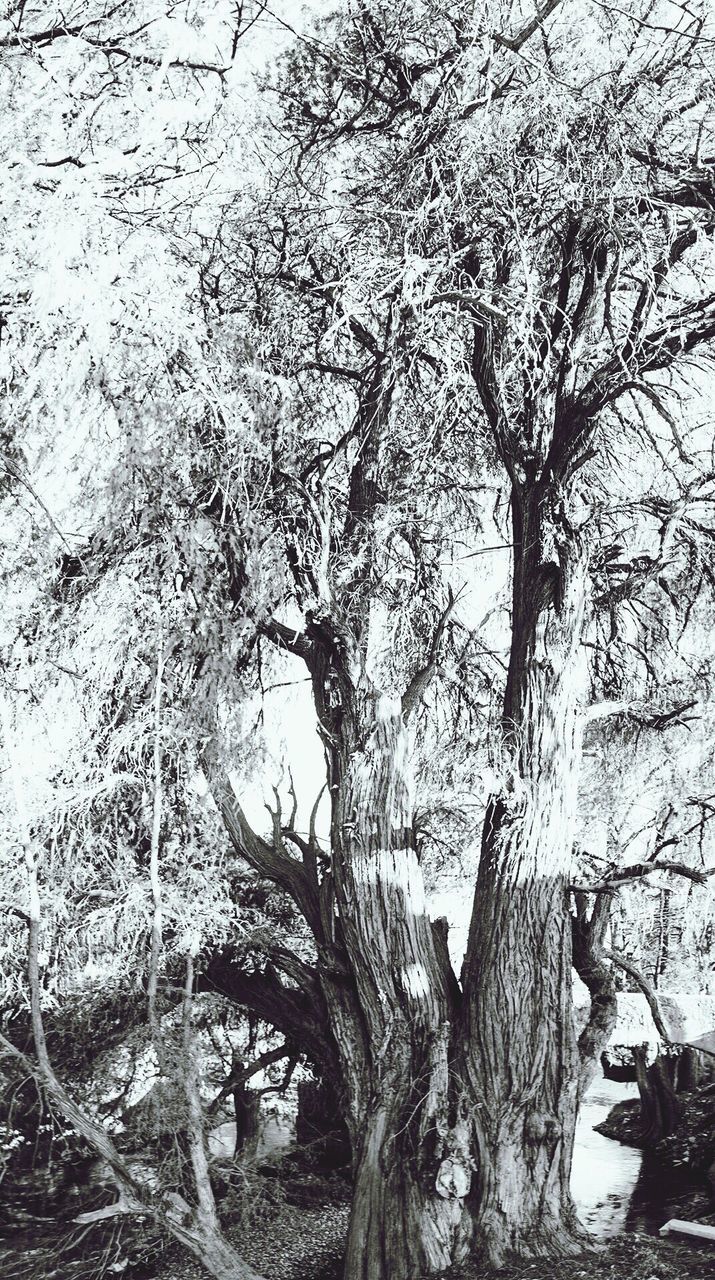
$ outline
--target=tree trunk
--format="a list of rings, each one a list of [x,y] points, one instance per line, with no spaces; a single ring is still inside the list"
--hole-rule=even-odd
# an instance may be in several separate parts
[[[660,986],[660,980],[663,975],[668,962],[670,950],[670,890],[661,888],[659,893],[658,916],[658,930],[657,951],[654,969],[653,984],[656,989]]]
[[[328,762],[331,795],[332,901],[323,918],[330,946],[324,950],[321,974],[340,1060],[354,1159],[355,1188],[347,1247],[345,1280],[406,1280],[447,1267],[467,1251],[463,1211],[472,1171],[464,1121],[456,1099],[451,1096],[455,981],[428,917],[422,875],[413,842],[413,801],[410,776],[408,732],[400,700],[379,693],[344,644],[339,664],[332,649],[332,672],[314,671],[314,686]]]
[[[703,1075],[701,1056],[697,1050],[687,1045],[682,1050],[679,1067],[678,1086],[678,1092],[684,1093],[695,1091],[699,1086]]]
[[[602,1056],[616,1025],[618,1013],[616,988],[613,967],[606,962],[603,951],[604,936],[610,920],[611,900],[607,894],[597,895],[589,916],[586,893],[576,892],[575,897],[576,914],[572,919],[572,952],[573,966],[589,992],[591,1002],[588,1020],[578,1040],[580,1063],[579,1098],[583,1096],[598,1072]]]
[[[643,1123],[642,1134],[643,1141],[648,1145],[652,1145],[675,1131],[683,1109],[672,1084],[665,1059],[660,1054],[650,1068],[647,1067],[647,1043],[639,1046],[634,1046],[633,1052],[641,1104],[641,1114]]]
[[[584,1247],[569,1189],[579,1074],[572,1002],[569,888],[575,804],[580,758],[581,639],[586,589],[586,564],[573,535],[567,561],[563,542],[552,529],[551,546],[560,563],[545,562],[548,546],[541,523],[543,494],[525,512],[514,499],[515,558],[512,649],[503,720],[503,789],[488,806],[463,979],[466,1006],[465,1069],[474,1101],[480,1172],[476,1204],[477,1240],[497,1265],[512,1251],[523,1256],[568,1254]]]
[[[308,1080],[298,1083],[298,1106],[296,1124],[296,1138],[299,1145],[308,1146],[318,1155],[322,1165],[332,1168],[346,1167],[352,1160],[350,1137],[342,1115],[340,1101],[330,1078],[318,1080]]]

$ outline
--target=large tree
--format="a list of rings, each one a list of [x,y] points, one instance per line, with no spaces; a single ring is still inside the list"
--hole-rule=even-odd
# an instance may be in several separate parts
[[[215,786],[227,823],[244,855],[294,892],[317,938],[319,973],[338,1050],[356,1151],[356,1190],[348,1253],[348,1276],[407,1275],[446,1264],[475,1241],[499,1260],[507,1250],[568,1252],[580,1242],[568,1188],[580,1066],[572,1015],[570,880],[582,729],[587,692],[585,652],[599,580],[613,608],[661,576],[663,601],[686,581],[687,565],[674,549],[706,511],[712,492],[707,427],[682,440],[675,419],[685,384],[676,378],[715,331],[710,252],[713,188],[710,152],[710,35],[704,17],[667,5],[618,9],[552,4],[526,18],[504,6],[461,5],[447,16],[433,5],[353,7],[300,46],[270,88],[281,103],[272,188],[232,238],[229,216],[209,262],[223,319],[243,307],[255,325],[259,377],[279,376],[282,400],[267,412],[273,443],[272,524],[284,547],[290,617],[258,617],[261,632],[307,664],[326,756],[331,809],[330,850],[253,834],[229,789]],[[456,501],[498,467],[505,477],[512,557],[509,660],[495,758],[498,784],[487,811],[468,949],[459,988],[447,965],[443,939],[428,921],[414,839],[410,736],[420,698],[434,673],[450,607],[438,566],[454,522],[470,518]],[[620,456],[651,472],[660,530],[648,554],[614,565],[589,524]],[[239,599],[251,609],[243,551],[228,526],[223,547]]]
[[[315,964],[281,953],[253,985],[239,969],[236,989],[272,1004],[276,1026],[306,1005],[314,1053],[324,1045],[341,1087],[355,1155],[355,1193],[347,1255],[347,1280],[409,1277],[444,1267],[476,1245],[497,1261],[507,1253],[569,1252],[582,1242],[568,1190],[580,1066],[572,1014],[570,881],[589,642],[608,667],[620,609],[650,589],[666,602],[695,584],[687,549],[695,527],[707,536],[712,479],[707,425],[679,422],[686,364],[715,332],[715,303],[708,263],[714,198],[710,152],[710,34],[696,8],[549,2],[541,11],[460,3],[449,12],[425,3],[353,5],[300,39],[265,87],[266,129],[255,136],[262,172],[233,199],[220,193],[183,225],[157,211],[150,230],[189,279],[166,340],[157,307],[142,318],[163,361],[118,364],[100,386],[121,409],[120,445],[104,493],[130,495],[131,522],[107,504],[91,540],[64,559],[56,592],[76,627],[103,579],[109,592],[127,569],[156,574],[177,695],[236,851],[298,904],[313,937]],[[429,921],[421,864],[414,762],[434,739],[424,731],[423,704],[444,673],[473,702],[481,649],[500,646],[499,618],[473,630],[495,581],[458,563],[497,540],[511,549],[508,658],[490,751],[491,788],[462,983],[451,969],[443,924]],[[255,830],[228,777],[236,742],[251,736],[240,706],[272,647],[274,663],[303,664],[325,753],[329,839],[275,807],[269,834]],[[645,549],[627,534],[632,513],[608,499],[623,462],[651,479],[640,499],[653,524]],[[597,999],[582,1054],[594,1055],[603,1031]],[[230,963],[213,964],[216,981],[231,982]],[[620,536],[632,553],[612,554]]]

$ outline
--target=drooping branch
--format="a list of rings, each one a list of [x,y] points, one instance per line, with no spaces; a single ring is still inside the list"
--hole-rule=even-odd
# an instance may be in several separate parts
[[[227,1273],[217,1270],[218,1257],[230,1265],[237,1280],[262,1280],[223,1238],[217,1216],[207,1217],[202,1211],[203,1198],[210,1186],[201,1125],[199,1134],[206,1171],[205,1186],[196,1185],[199,1206],[196,1215],[188,1205],[177,1215],[175,1202],[155,1188],[137,1180],[105,1129],[78,1106],[56,1074],[48,1052],[42,1010],[42,990],[39,959],[40,951],[41,909],[37,865],[26,818],[20,778],[12,748],[8,714],[4,705],[0,706],[5,741],[11,754],[11,770],[15,789],[19,832],[26,870],[29,906],[28,925],[27,976],[30,998],[30,1014],[36,1064],[0,1033],[0,1053],[13,1056],[41,1086],[66,1121],[109,1166],[119,1189],[119,1200],[114,1212],[146,1214],[159,1226],[190,1251],[215,1276]],[[201,1106],[197,1086],[194,1092],[194,1104],[200,1118]],[[185,1063],[186,1071],[196,1068]]]
[[[668,1043],[674,1043],[666,1025],[657,996],[653,988],[637,966],[631,961],[619,954],[605,949],[603,955],[619,968],[626,972],[639,987],[645,997],[652,1015],[655,1026],[662,1039]]]

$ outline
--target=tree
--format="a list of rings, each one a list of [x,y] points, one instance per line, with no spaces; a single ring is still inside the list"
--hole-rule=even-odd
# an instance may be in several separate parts
[[[307,663],[325,747],[332,813],[329,874],[315,876],[318,851],[308,844],[298,864],[275,839],[258,844],[229,791],[214,784],[225,817],[246,857],[292,888],[318,939],[319,966],[359,1144],[347,1275],[411,1274],[459,1256],[472,1233],[496,1260],[509,1250],[566,1252],[580,1243],[568,1190],[579,1068],[570,997],[571,937],[569,889],[586,679],[583,641],[591,632],[598,556],[587,518],[608,482],[619,436],[655,473],[660,546],[606,574],[609,603],[633,598],[660,575],[672,595],[664,565],[712,495],[705,433],[692,433],[678,460],[678,428],[666,401],[684,390],[673,375],[715,331],[708,259],[713,187],[704,139],[709,131],[706,16],[661,5],[655,47],[650,15],[549,5],[520,26],[508,10],[461,8],[448,19],[429,5],[393,8],[359,5],[334,21],[328,39],[306,40],[275,87],[284,104],[276,179],[243,256],[214,248],[223,308],[252,307],[263,368],[295,381],[292,415],[301,423],[301,438],[274,429],[279,515],[301,626],[263,619],[263,633]],[[498,465],[507,477],[513,559],[510,656],[501,720],[498,787],[487,813],[460,1004],[426,913],[413,842],[407,740],[419,697],[433,675],[450,605],[444,597],[429,638],[406,607],[416,641],[399,676],[380,660],[376,602],[393,610],[406,564],[422,586],[444,545],[444,438],[462,482]],[[479,469],[470,469],[457,429],[467,422]],[[328,387],[350,387],[348,412]],[[661,468],[660,418],[670,438]],[[227,547],[241,589],[240,554]],[[631,416],[627,404],[636,397],[646,408]],[[475,1153],[479,1176],[468,1190]]]
[[[676,416],[690,391],[677,372],[715,333],[708,251],[713,206],[706,19],[667,5],[610,9],[550,2],[526,20],[509,7],[357,4],[298,42],[266,89],[270,123],[260,149],[266,176],[224,203],[208,230],[185,227],[181,267],[198,262],[197,285],[184,284],[168,359],[153,366],[173,412],[157,413],[151,451],[138,449],[147,408],[137,396],[123,419],[133,467],[112,473],[137,514],[137,531],[95,529],[73,561],[65,615],[77,619],[101,582],[115,582],[122,558],[157,574],[177,621],[169,642],[177,700],[235,849],[255,871],[292,897],[313,935],[314,959],[280,956],[258,983],[239,978],[280,1024],[306,1006],[314,1045],[327,1045],[339,1077],[354,1150],[355,1188],[346,1277],[409,1277],[446,1266],[476,1245],[498,1262],[508,1253],[571,1252],[583,1243],[567,1189],[579,1082],[603,1031],[597,999],[580,1061],[571,1008],[572,920],[569,895],[587,675],[586,649],[651,589],[668,601],[693,578],[688,550],[710,531],[711,476],[705,427],[683,433]],[[470,558],[494,528],[512,550],[507,667],[490,760],[494,785],[485,820],[470,939],[460,984],[450,966],[444,926],[428,919],[412,780],[428,701],[443,667],[464,694],[485,674],[460,587],[457,553]],[[290,660],[307,673],[326,761],[330,840],[319,839],[316,808],[305,832],[275,798],[269,834],[255,829],[228,776],[255,672]],[[634,513],[606,500],[623,457],[649,480],[638,500],[651,530],[647,551],[613,552]]]

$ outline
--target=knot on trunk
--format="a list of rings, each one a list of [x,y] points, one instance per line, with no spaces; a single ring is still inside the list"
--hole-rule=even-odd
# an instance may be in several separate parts
[[[438,1169],[435,1186],[438,1195],[444,1199],[464,1199],[471,1188],[472,1170],[463,1160],[456,1156],[450,1156],[443,1160]]]

